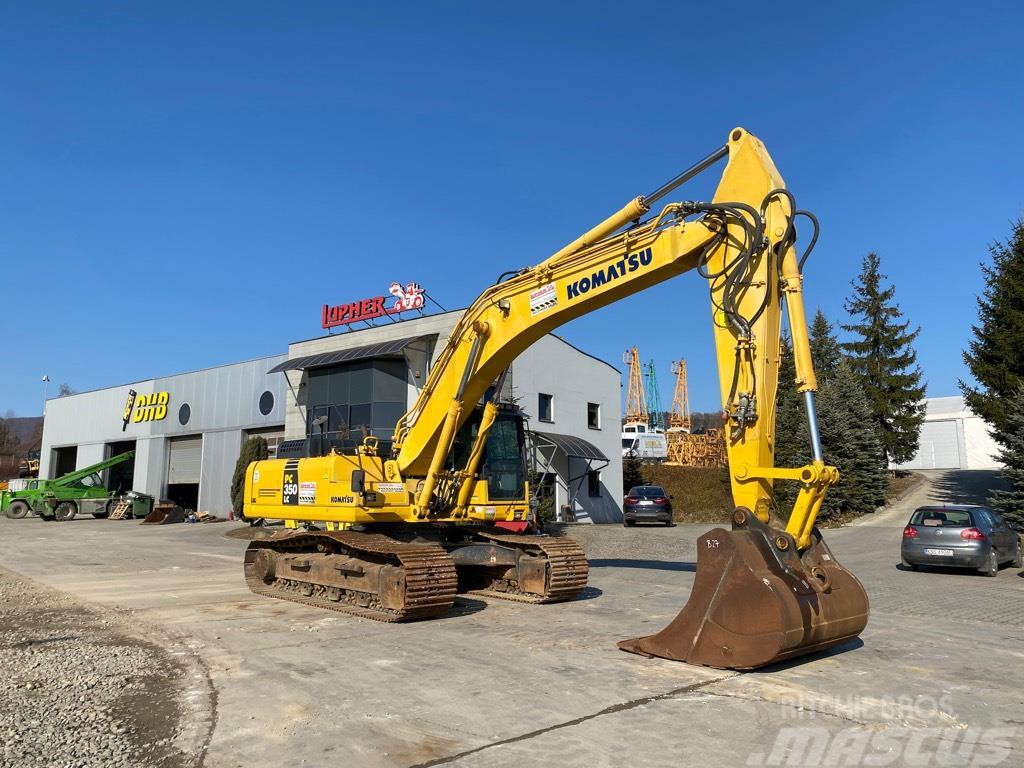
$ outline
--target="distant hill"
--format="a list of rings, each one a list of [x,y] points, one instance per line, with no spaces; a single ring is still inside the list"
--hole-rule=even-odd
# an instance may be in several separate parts
[[[6,419],[7,426],[13,435],[18,439],[23,451],[39,449],[42,431],[43,417],[38,417],[15,417]]]

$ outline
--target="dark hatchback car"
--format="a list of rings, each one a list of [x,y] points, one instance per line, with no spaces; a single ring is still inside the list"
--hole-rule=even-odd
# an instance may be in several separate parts
[[[645,485],[631,488],[624,500],[624,526],[631,526],[638,522],[660,522],[666,525],[672,525],[672,508],[670,498],[661,486]]]
[[[996,576],[1001,564],[1010,563],[1019,568],[1022,560],[1021,544],[1016,530],[1012,529],[998,513],[981,506],[952,505],[922,507],[915,510],[903,532],[901,551],[903,563],[915,571],[919,566],[938,566],[974,569],[987,576]]]

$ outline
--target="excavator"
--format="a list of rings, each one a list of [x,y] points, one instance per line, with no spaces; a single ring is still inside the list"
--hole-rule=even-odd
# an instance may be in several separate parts
[[[730,529],[717,528],[698,538],[696,579],[686,606],[660,633],[619,642],[623,651],[725,669],[752,669],[847,642],[861,633],[868,620],[868,599],[861,582],[836,560],[815,524],[825,493],[838,479],[838,470],[824,463],[815,408],[816,379],[811,360],[802,291],[802,269],[818,235],[814,215],[798,209],[761,140],[736,127],[724,145],[647,196],[634,197],[623,208],[534,267],[507,272],[481,294],[457,322],[410,410],[398,421],[390,448],[367,435],[354,453],[252,462],[246,470],[244,516],[283,519],[292,528],[251,542],[245,554],[244,574],[252,592],[383,621],[423,619],[445,614],[461,592],[535,603],[573,600],[587,587],[587,556],[573,539],[538,534],[525,474],[524,413],[500,398],[510,363],[534,342],[568,321],[690,270],[708,281],[727,439],[731,489],[735,505]],[[797,374],[794,386],[803,394],[811,438],[811,463],[797,468],[774,467],[775,413],[783,306],[788,317]],[[671,193],[723,159],[727,161],[712,201],[660,202]],[[772,488],[776,481],[799,483],[798,496],[787,516],[776,507]],[[802,217],[813,225],[813,235],[801,255],[796,250],[796,221]]]

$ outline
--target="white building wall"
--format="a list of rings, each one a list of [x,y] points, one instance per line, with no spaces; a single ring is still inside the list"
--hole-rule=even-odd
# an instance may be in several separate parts
[[[572,435],[582,438],[598,447],[611,461],[601,471],[601,496],[590,498],[585,477],[574,501],[576,519],[585,522],[622,522],[622,496],[620,372],[609,364],[585,353],[553,334],[548,334],[526,350],[513,362],[509,378],[514,397],[531,419],[529,429]],[[293,358],[418,336],[437,336],[436,342],[418,344],[406,349],[405,355],[409,368],[408,408],[414,403],[432,365],[443,350],[452,329],[462,315],[462,310],[341,334],[336,334],[291,344],[288,357]],[[305,377],[303,371],[290,371],[288,375],[287,404],[285,414],[287,439],[303,439],[306,433]],[[539,392],[553,395],[555,399],[555,423],[540,423],[536,417]],[[601,430],[588,429],[587,402],[597,402],[601,408]],[[559,508],[569,503],[569,492],[559,486],[556,501]],[[558,462],[556,468],[563,474],[571,470],[574,476],[582,471],[573,460],[571,469]]]
[[[203,435],[203,448],[198,506],[200,510],[223,516],[230,512],[230,481],[240,452],[243,430],[283,428],[287,402],[285,380],[280,374],[268,374],[269,369],[286,359],[284,354],[47,400],[41,451],[41,477],[49,477],[55,447],[77,446],[76,469],[108,459],[107,443],[135,440],[136,450],[133,489],[161,498],[165,498],[168,460],[167,439],[174,436]],[[166,418],[158,421],[123,424],[123,409],[130,389],[141,395],[164,391],[170,393]],[[259,411],[260,395],[269,389],[275,398],[272,409],[265,415]],[[179,422],[179,410],[183,404],[189,404],[190,415],[185,425]]]
[[[918,451],[910,461],[890,467],[897,469],[920,469],[943,468],[970,469],[998,469],[1002,467],[998,459],[999,447],[992,436],[988,426],[981,418],[967,407],[962,396],[929,398],[924,401],[926,408],[925,424],[931,427],[923,430],[931,440],[918,446]],[[939,436],[951,444],[936,445],[934,439]]]

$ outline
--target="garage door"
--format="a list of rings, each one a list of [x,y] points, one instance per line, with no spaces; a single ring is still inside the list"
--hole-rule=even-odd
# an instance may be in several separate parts
[[[200,483],[200,478],[202,451],[202,436],[170,439],[168,478],[166,483],[173,484]]]
[[[915,468],[928,469],[936,469],[961,468],[957,430],[957,420],[952,420],[926,422],[922,424],[917,460],[913,462]]]

